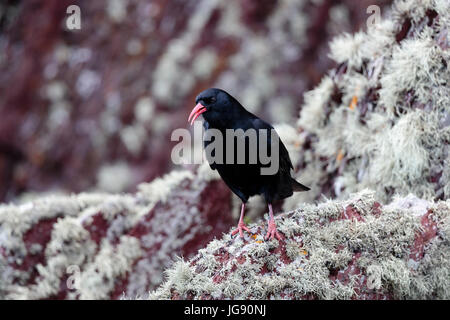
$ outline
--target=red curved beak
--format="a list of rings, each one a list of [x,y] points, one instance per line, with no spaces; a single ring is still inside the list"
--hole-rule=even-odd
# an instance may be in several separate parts
[[[198,103],[194,108],[190,114],[188,119],[188,123],[190,121],[192,125],[195,120],[203,113],[207,110],[202,104]]]

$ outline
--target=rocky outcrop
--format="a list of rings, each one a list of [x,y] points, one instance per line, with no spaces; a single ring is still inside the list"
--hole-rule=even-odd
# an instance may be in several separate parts
[[[448,199],[450,195],[450,121],[450,93],[448,84],[450,80],[450,57],[448,33],[450,26],[450,2],[442,0],[418,1],[395,1],[390,15],[367,31],[342,35],[332,40],[330,57],[340,65],[323,78],[317,88],[305,94],[305,102],[300,113],[297,133],[287,126],[281,126],[280,135],[286,134],[290,150],[293,155],[298,179],[313,189],[309,192],[295,194],[283,204],[285,211],[296,211],[281,215],[278,223],[286,239],[280,242],[262,242],[263,222],[253,226],[255,236],[242,243],[227,236],[210,244],[191,260],[178,262],[167,271],[167,281],[150,297],[161,299],[195,298],[208,299],[239,298],[316,299],[428,299],[449,297],[448,267],[449,263],[448,222]],[[301,203],[322,202],[324,195],[333,199],[315,206]],[[374,192],[360,192],[366,188]]]
[[[178,256],[190,257],[207,243],[229,229],[232,224],[230,209],[230,193],[223,182],[200,172],[195,175],[189,171],[176,171],[149,184],[140,184],[138,194],[109,195],[88,193],[70,196],[48,196],[20,205],[0,205],[0,299],[113,299],[125,294],[132,296],[143,295],[161,283],[163,271]]]
[[[448,199],[450,195],[450,61],[449,41],[450,17],[450,2],[443,0],[423,1],[410,0],[394,2],[392,13],[388,17],[365,32],[359,32],[353,35],[344,34],[331,41],[331,57],[340,65],[324,77],[317,88],[307,93],[297,124],[301,132],[298,144],[298,180],[312,186],[312,192],[304,193],[291,198],[285,209],[295,209],[300,202],[319,200],[322,194],[328,197],[345,199],[350,194],[366,188],[374,189],[382,202],[389,202],[395,194],[406,195],[410,193],[427,200]]]
[[[388,205],[382,205],[374,199],[374,193],[366,190],[354,195],[346,201],[327,201],[318,205],[302,205],[299,209],[277,216],[276,222],[284,237],[279,243],[276,239],[266,243],[263,239],[267,227],[263,221],[250,226],[254,235],[246,235],[245,239],[233,238],[228,234],[219,240],[213,240],[192,259],[179,261],[166,271],[167,278],[165,283],[149,296],[154,299],[448,299],[450,295],[450,241],[450,201],[433,203],[411,196],[396,199]]]

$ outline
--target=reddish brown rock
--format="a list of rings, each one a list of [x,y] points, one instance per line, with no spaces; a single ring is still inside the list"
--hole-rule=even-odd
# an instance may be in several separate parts
[[[174,172],[148,185],[140,185],[140,192],[136,194],[112,195],[81,194],[73,197],[52,197],[39,199],[24,205],[4,207],[0,211],[0,238],[9,240],[0,242],[0,259],[4,268],[3,298],[54,299],[94,298],[99,299],[120,298],[123,294],[144,296],[162,281],[163,271],[177,256],[190,257],[208,242],[228,231],[232,224],[230,192],[221,180],[196,177],[189,171]],[[69,281],[76,284],[68,287]]]
[[[264,221],[251,226],[254,236],[247,235],[244,241],[226,234],[221,240],[214,240],[191,260],[178,262],[167,271],[168,279],[159,289],[152,293],[151,298],[162,299],[339,299],[447,299],[449,282],[446,269],[449,265],[448,242],[446,232],[450,210],[448,202],[426,203],[416,198],[398,199],[388,206],[376,205],[372,193],[367,191],[352,196],[348,201],[330,201],[316,205],[305,205],[296,211],[279,215],[276,222],[284,236],[282,241],[263,242],[266,225]],[[430,212],[435,212],[433,218],[435,223],[429,224]],[[348,218],[342,218],[342,208],[346,208]],[[421,254],[415,254],[419,248]]]
[[[170,159],[170,134],[174,129],[187,126],[186,118],[197,93],[209,86],[221,86],[242,100],[271,122],[283,122],[294,119],[303,98],[303,92],[314,87],[333,62],[327,58],[328,42],[333,35],[345,31],[353,31],[364,25],[367,18],[366,8],[370,4],[386,5],[388,0],[366,1],[324,1],[319,5],[303,0],[292,6],[288,1],[269,1],[262,5],[257,1],[163,1],[81,1],[81,30],[66,30],[67,7],[73,3],[69,1],[42,1],[8,2],[3,4],[5,15],[0,16],[1,39],[0,80],[0,176],[0,200],[9,201],[24,193],[63,190],[69,192],[80,192],[93,187],[112,192],[134,192],[138,183],[151,180],[174,167]],[[110,190],[101,173],[118,166],[123,169],[122,183]],[[261,78],[261,70],[267,82],[264,87],[255,88],[253,77]],[[269,49],[268,55],[260,57],[260,45]],[[195,21],[201,22],[198,30],[191,26]],[[268,62],[277,66],[260,69]],[[273,97],[265,95],[266,90],[273,91]],[[284,108],[282,113],[271,111],[280,107]],[[285,114],[282,120],[273,117]]]

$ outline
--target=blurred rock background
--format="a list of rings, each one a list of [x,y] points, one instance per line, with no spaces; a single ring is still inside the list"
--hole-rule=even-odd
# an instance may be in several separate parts
[[[7,202],[35,193],[76,192],[92,190],[112,192],[133,192],[138,183],[152,180],[172,169],[170,134],[176,128],[187,127],[186,119],[197,93],[210,86],[222,87],[238,98],[247,108],[273,123],[295,124],[303,99],[303,93],[317,85],[325,72],[336,65],[328,57],[330,39],[338,34],[365,29],[369,5],[380,5],[383,14],[391,0],[315,0],[277,1],[233,0],[229,1],[203,0],[146,1],[128,0],[91,1],[41,0],[18,1],[8,0],[0,3],[0,201]],[[76,3],[81,9],[81,30],[66,29],[67,7]]]

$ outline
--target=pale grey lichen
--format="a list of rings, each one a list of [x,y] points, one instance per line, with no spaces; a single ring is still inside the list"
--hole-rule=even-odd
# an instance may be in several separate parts
[[[62,279],[70,277],[72,268],[76,271],[74,286],[65,292],[67,299],[108,299],[118,280],[128,276],[128,284],[124,289],[128,295],[144,294],[148,289],[148,285],[153,287],[161,283],[163,268],[175,258],[174,252],[192,239],[201,226],[189,226],[202,223],[198,209],[193,207],[188,213],[183,213],[180,218],[168,219],[171,213],[164,211],[152,214],[152,230],[140,238],[126,234],[158,203],[165,203],[170,194],[186,180],[193,181],[195,176],[190,170],[174,171],[149,183],[138,185],[139,192],[135,194],[84,193],[76,195],[58,195],[42,196],[20,204],[0,204],[0,247],[2,251],[0,255],[0,299],[40,299],[54,297],[60,293]],[[36,240],[27,240],[26,235],[38,225],[53,221],[48,230],[42,229],[43,237],[48,236],[49,242],[42,245]],[[30,267],[22,268],[22,264],[31,255],[42,255],[43,262]],[[191,193],[195,200],[207,183],[192,182]],[[145,250],[159,245],[158,251],[149,259],[142,259]],[[173,212],[182,212],[185,207],[184,201],[177,204],[173,203]],[[94,221],[99,215],[109,226],[95,225]],[[91,236],[91,231],[104,233],[99,235],[98,244]],[[161,234],[166,234],[166,241],[161,241]],[[95,228],[106,228],[102,232]],[[90,232],[87,226],[94,226]],[[28,283],[34,277],[35,281]],[[134,263],[139,260],[134,268]]]
[[[293,212],[278,216],[277,222],[286,237],[285,250],[277,251],[281,244],[277,240],[263,242],[260,236],[242,241],[238,238],[233,239],[228,236],[212,242],[189,261],[179,260],[166,272],[166,281],[160,288],[150,293],[150,299],[175,299],[184,298],[203,299],[207,298],[222,299],[299,299],[305,296],[326,299],[369,298],[377,294],[385,298],[408,299],[447,299],[450,295],[450,280],[448,276],[450,263],[449,238],[441,235],[443,230],[448,229],[450,202],[427,202],[425,214],[417,214],[426,203],[411,196],[404,200],[398,198],[388,206],[376,208],[375,193],[366,190],[343,201],[326,201],[317,205],[304,205]],[[414,267],[410,262],[410,254],[416,247],[418,237],[423,226],[421,220],[428,210],[434,212],[438,235],[429,239],[423,259],[414,259]],[[362,220],[340,218],[347,207],[355,208]],[[261,222],[252,228],[264,229]]]
[[[181,170],[173,171],[161,178],[157,178],[150,183],[144,184],[146,183],[138,185],[139,194],[144,196],[152,202],[159,200],[166,201],[171,189],[185,179],[190,178],[192,179],[194,176],[192,172],[188,170]]]
[[[107,2],[106,10],[109,17],[113,22],[118,23],[123,22],[123,21],[126,17],[127,13],[126,8],[127,10],[128,0],[111,0]]]
[[[97,186],[100,190],[113,193],[117,193],[126,191],[131,185],[134,179],[132,172],[125,162],[121,161],[122,162],[118,162],[102,166],[99,171],[97,175]]]
[[[366,188],[375,188],[378,197],[385,203],[391,200],[395,193],[405,196],[410,192],[423,199],[446,199],[450,196],[448,160],[449,154],[450,128],[447,119],[450,112],[450,52],[441,42],[446,38],[450,16],[450,2],[443,0],[420,1],[419,0],[396,1],[388,19],[383,20],[365,32],[359,32],[354,35],[345,34],[332,40],[330,57],[342,66],[325,77],[317,88],[305,94],[305,101],[297,124],[309,138],[311,146],[300,152],[300,163],[306,165],[298,174],[298,179],[312,188],[311,192],[297,194],[285,203],[285,210],[293,209],[298,202],[318,200],[324,189],[332,196],[342,198]],[[400,30],[409,19],[411,27],[401,39]],[[433,12],[438,15],[432,20]]]

